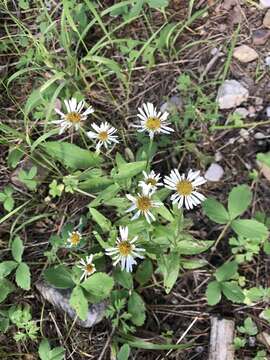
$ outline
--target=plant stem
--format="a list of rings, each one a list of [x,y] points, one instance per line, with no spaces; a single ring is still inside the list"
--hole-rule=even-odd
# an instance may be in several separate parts
[[[216,249],[218,244],[225,234],[231,223],[232,222],[228,222],[225,227],[224,227],[222,231],[218,237],[214,245],[211,250],[213,253]]]

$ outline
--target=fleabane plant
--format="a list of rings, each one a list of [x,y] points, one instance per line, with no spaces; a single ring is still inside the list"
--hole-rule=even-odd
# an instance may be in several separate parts
[[[58,264],[50,266],[44,273],[45,279],[55,287],[71,289],[70,304],[81,319],[86,319],[89,303],[102,301],[109,297],[114,302],[118,295],[125,297],[120,305],[113,302],[109,317],[117,316],[118,310],[128,314],[121,326],[123,331],[142,325],[145,319],[145,307],[142,292],[144,286],[148,285],[154,273],[162,280],[165,292],[169,293],[177,280],[180,272],[186,269],[195,269],[206,265],[207,261],[196,257],[213,245],[213,241],[196,239],[188,232],[193,223],[185,219],[185,213],[199,207],[205,199],[203,185],[207,182],[199,170],[183,169],[177,166],[169,172],[164,173],[161,169],[156,169],[153,163],[154,153],[138,150],[134,162],[127,162],[120,152],[123,140],[113,125],[106,122],[101,123],[88,121],[85,116],[91,114],[90,110],[84,115],[80,115],[85,103],[72,100],[71,104],[66,102],[68,113],[63,116],[62,128],[69,128],[74,125],[66,123],[72,119],[83,120],[83,132],[88,146],[94,145],[96,152],[87,151],[65,141],[50,145],[54,151],[49,152],[50,157],[61,162],[69,173],[63,178],[72,177],[72,194],[78,193],[89,197],[88,212],[78,224],[65,224],[59,238],[52,237],[52,249],[48,256],[52,263],[56,258],[55,253],[64,246],[69,255]],[[147,102],[140,107],[138,116],[141,122],[135,127],[138,132],[145,133],[149,148],[156,149],[159,144],[152,144],[162,136],[173,136],[174,130],[169,119],[169,113],[160,111],[151,103]],[[103,157],[110,159],[111,163],[101,167]],[[138,284],[141,288],[140,293],[136,291]],[[67,193],[67,184],[63,181]],[[129,291],[123,293],[123,288]],[[119,322],[113,319],[113,323]]]

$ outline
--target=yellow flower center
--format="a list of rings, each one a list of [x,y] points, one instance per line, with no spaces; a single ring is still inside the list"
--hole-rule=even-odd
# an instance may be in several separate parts
[[[151,199],[149,197],[145,196],[142,196],[137,199],[137,208],[142,211],[146,211],[150,209],[151,207]]]
[[[107,131],[103,131],[99,133],[98,136],[99,140],[104,141],[108,140],[108,135]]]
[[[132,244],[131,244],[127,241],[123,241],[118,244],[118,249],[121,255],[124,256],[129,256],[127,255],[131,254],[132,250]]]
[[[161,125],[161,120],[157,117],[149,117],[146,121],[146,127],[150,130],[155,131],[160,129]]]
[[[74,232],[73,232],[70,237],[70,241],[73,246],[79,245],[78,244],[80,241],[80,235],[78,233]]]
[[[186,180],[181,180],[183,181],[178,182],[176,186],[177,191],[180,195],[187,196],[191,194],[193,190],[193,187],[190,181]]]
[[[149,185],[155,186],[157,182],[154,178],[149,178],[146,180],[146,184],[151,184]]]
[[[87,264],[85,268],[86,272],[88,273],[92,273],[94,270],[94,265],[92,264]]]
[[[75,112],[71,112],[66,115],[66,120],[72,123],[77,123],[81,121],[81,115],[79,113]]]

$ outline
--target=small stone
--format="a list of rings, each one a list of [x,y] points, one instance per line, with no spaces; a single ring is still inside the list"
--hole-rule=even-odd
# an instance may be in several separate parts
[[[240,136],[245,140],[247,140],[245,141],[249,140],[249,131],[243,128],[239,131]]]
[[[257,97],[255,99],[255,103],[258,107],[259,106],[263,104],[263,98]]]
[[[251,106],[248,107],[249,117],[255,117],[256,113],[256,108],[255,107],[251,105]]]
[[[246,45],[243,45],[236,47],[233,53],[233,57],[243,63],[248,63],[253,61],[258,58],[258,55],[256,51],[250,47]]]
[[[267,56],[265,59],[265,64],[266,66],[270,66],[270,56]]]
[[[264,8],[269,8],[270,6],[270,0],[260,0],[260,5]]]
[[[264,133],[258,132],[254,134],[254,138],[257,140],[262,140],[266,138],[266,135],[262,134]]]
[[[215,163],[214,163],[210,165],[210,166],[207,170],[204,176],[206,180],[213,182],[219,181],[222,177],[224,173],[224,171],[222,167],[219,164]]]
[[[270,117],[270,106],[267,106],[266,111],[266,115],[269,119]]]
[[[249,112],[246,108],[242,107],[238,107],[240,108],[235,109],[234,114],[238,114],[243,119],[247,118],[248,114],[249,116]]]
[[[270,36],[270,32],[269,30],[265,30],[259,29],[260,30],[255,30],[253,33],[253,41],[254,45],[264,45],[266,43]]]
[[[218,89],[217,100],[220,109],[228,109],[233,108],[240,105],[240,104],[244,102],[248,99],[249,93],[247,89],[239,82],[235,80],[226,80]]]
[[[270,10],[268,10],[265,15],[263,21],[263,26],[269,29],[270,29]]]
[[[220,153],[222,152],[217,151],[214,156],[216,162],[218,162],[222,160],[223,158],[222,154]]]
[[[176,111],[180,111],[182,110],[183,102],[181,97],[179,96],[181,95],[175,95],[171,97],[170,97],[167,102],[166,102],[162,104],[160,109],[162,113],[163,112],[167,111],[171,113],[172,113]]]

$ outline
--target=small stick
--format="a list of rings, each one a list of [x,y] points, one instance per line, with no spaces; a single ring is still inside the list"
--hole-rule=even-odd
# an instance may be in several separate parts
[[[210,343],[209,356],[208,360],[234,360],[234,349],[233,344],[235,324],[234,320],[223,319],[219,319],[216,317],[211,317],[211,328]]]

